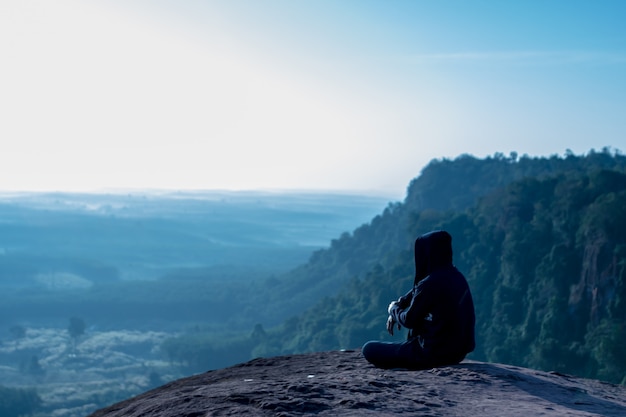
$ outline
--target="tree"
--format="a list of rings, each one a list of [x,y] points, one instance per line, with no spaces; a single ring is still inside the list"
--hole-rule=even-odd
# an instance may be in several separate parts
[[[68,331],[73,342],[73,352],[75,354],[77,338],[83,335],[86,327],[84,320],[76,317],[71,317],[69,321]]]
[[[15,349],[17,349],[19,341],[19,340],[23,339],[26,335],[26,328],[23,326],[19,325],[15,325],[10,328],[10,331],[15,340]]]
[[[0,386],[0,415],[4,417],[14,417],[25,416],[31,414],[41,406],[42,401],[41,399],[34,389],[23,389]]]
[[[24,365],[24,371],[29,374],[32,375],[36,376],[40,376],[45,374],[45,370],[44,370],[39,361],[39,358],[35,355],[33,355],[29,361]]]

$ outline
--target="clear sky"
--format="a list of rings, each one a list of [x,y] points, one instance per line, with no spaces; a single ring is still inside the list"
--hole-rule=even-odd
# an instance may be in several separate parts
[[[0,9],[0,190],[59,190],[82,191],[131,188],[184,189],[282,189],[353,190],[403,198],[408,184],[432,158],[453,158],[466,153],[479,157],[512,151],[533,156],[564,154],[568,149],[579,155],[608,146],[626,152],[626,0],[479,1],[259,0],[155,0],[151,1],[1,0]]]

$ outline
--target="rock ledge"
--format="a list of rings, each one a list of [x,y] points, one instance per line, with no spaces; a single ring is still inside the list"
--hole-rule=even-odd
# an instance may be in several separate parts
[[[467,361],[458,365],[419,371],[377,369],[367,363],[358,351],[316,353],[257,359],[231,367],[204,373],[175,381],[130,399],[95,412],[88,417],[192,417],[240,415],[263,416],[293,416],[306,415],[329,416],[393,416],[403,413],[407,415],[484,417],[493,416],[626,416],[626,387],[554,373],[537,371],[507,365]]]

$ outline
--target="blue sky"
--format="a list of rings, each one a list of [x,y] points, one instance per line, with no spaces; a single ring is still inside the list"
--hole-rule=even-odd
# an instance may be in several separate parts
[[[567,149],[579,154],[608,147],[626,151],[626,2],[620,0],[468,1],[240,1],[150,1],[4,0],[0,6],[0,118],[0,190],[55,190],[88,191],[111,189],[281,189],[350,190],[402,198],[408,184],[430,160],[468,153],[479,157],[512,151],[533,156],[564,154]]]

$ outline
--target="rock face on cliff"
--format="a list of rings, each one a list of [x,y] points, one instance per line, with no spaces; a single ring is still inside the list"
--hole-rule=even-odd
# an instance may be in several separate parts
[[[367,363],[358,351],[340,351],[257,359],[228,368],[208,372],[176,381],[93,413],[90,417],[192,417],[240,415],[263,416],[290,416],[307,415],[330,416],[394,416],[399,414],[421,416],[525,416],[626,416],[626,387],[554,373],[537,371],[506,365],[467,361],[457,365],[421,371],[377,369]]]

